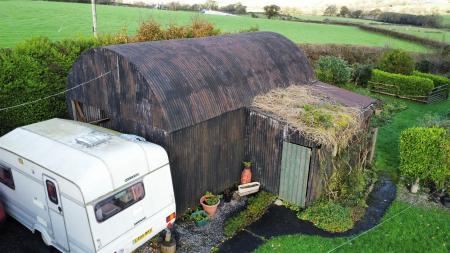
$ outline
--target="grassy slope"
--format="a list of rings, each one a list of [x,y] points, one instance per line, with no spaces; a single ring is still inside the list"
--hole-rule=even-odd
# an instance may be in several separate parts
[[[379,227],[360,237],[333,252],[363,252],[367,253],[390,252],[424,252],[443,253],[450,252],[450,213],[444,210],[432,208],[428,209],[417,207],[413,207],[396,217],[386,222]],[[351,238],[324,238],[316,236],[306,236],[295,235],[280,237],[270,240],[255,251],[258,253],[287,252],[326,252],[340,245]],[[410,205],[397,201],[395,201],[388,211],[383,220],[388,219],[394,215],[408,207]]]
[[[42,35],[57,40],[78,35],[89,36],[91,32],[91,16],[90,4],[80,4],[32,1],[0,1],[0,14],[2,21],[0,28],[0,47],[10,47],[27,38]],[[281,33],[297,43],[326,43],[355,44],[375,46],[389,46],[406,50],[422,52],[428,50],[424,47],[414,43],[360,30],[354,27],[303,23],[278,20],[258,19],[247,17],[230,17],[206,15],[200,16],[214,23],[225,32],[234,32],[256,26],[262,31],[272,31]],[[134,32],[141,21],[151,18],[165,24],[173,23],[182,24],[188,23],[192,18],[200,14],[189,12],[180,12],[163,11],[141,8],[119,7],[99,5],[97,9],[98,15],[98,31],[105,33],[116,32],[127,25],[129,32]]]

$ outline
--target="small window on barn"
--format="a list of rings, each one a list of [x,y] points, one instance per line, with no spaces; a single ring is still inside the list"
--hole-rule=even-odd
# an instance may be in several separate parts
[[[56,187],[54,183],[48,180],[46,180],[46,184],[48,196],[51,202],[55,204],[56,205],[58,205],[58,200],[57,191]]]
[[[95,205],[94,209],[96,218],[98,222],[102,222],[108,219],[129,207],[141,200],[145,197],[145,193],[144,186],[142,182],[140,182],[129,187],[101,201]]]
[[[15,188],[15,186],[11,169],[4,166],[0,165],[0,182],[5,185],[14,190]]]

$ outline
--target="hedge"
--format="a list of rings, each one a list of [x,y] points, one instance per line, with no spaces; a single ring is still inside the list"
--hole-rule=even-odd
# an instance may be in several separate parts
[[[372,73],[372,78],[368,88],[372,89],[380,84],[390,85],[384,87],[386,92],[398,95],[411,96],[427,96],[428,94],[434,87],[433,81],[427,78],[412,75],[410,76],[385,72],[380,70],[374,69]]]
[[[432,180],[438,187],[442,187],[445,182],[450,166],[449,156],[450,152],[450,142],[448,130],[436,127],[430,128],[417,127],[407,129],[402,132],[400,138],[400,173],[406,178],[412,181],[418,178],[423,180],[426,179]]]
[[[446,78],[446,77],[429,73],[423,73],[418,71],[414,71],[413,74],[415,76],[421,77],[423,78],[427,78],[433,81],[435,87],[443,85],[450,85],[450,79]]]
[[[106,43],[106,41],[91,39],[80,39],[66,40],[59,42],[55,42],[51,41],[47,38],[40,37],[29,40],[17,45],[14,49],[5,49],[0,51],[0,108],[9,107],[28,102],[33,101],[64,90],[66,87],[66,82],[67,74],[72,64],[83,51],[89,48],[99,46]],[[24,106],[0,112],[0,135],[20,126],[51,118],[58,117],[62,118],[67,117],[67,113],[65,101],[65,95],[55,97]]]

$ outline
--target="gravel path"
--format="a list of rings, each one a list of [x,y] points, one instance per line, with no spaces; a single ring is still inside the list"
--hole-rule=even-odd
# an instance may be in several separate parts
[[[192,253],[190,252],[203,253],[210,252],[213,247],[223,242],[226,238],[223,232],[224,223],[227,218],[244,209],[246,203],[246,199],[239,201],[233,200],[227,203],[221,203],[215,216],[208,224],[202,227],[196,227],[192,221],[188,221],[179,223],[175,226],[175,233],[177,240],[178,238],[177,252],[184,253]]]

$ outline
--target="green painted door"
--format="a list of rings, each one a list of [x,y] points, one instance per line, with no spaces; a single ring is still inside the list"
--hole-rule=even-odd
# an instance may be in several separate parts
[[[309,168],[311,153],[311,149],[303,146],[287,142],[283,142],[283,146],[281,166],[281,172],[279,194],[280,198],[287,201],[298,205],[304,207],[305,205]]]

